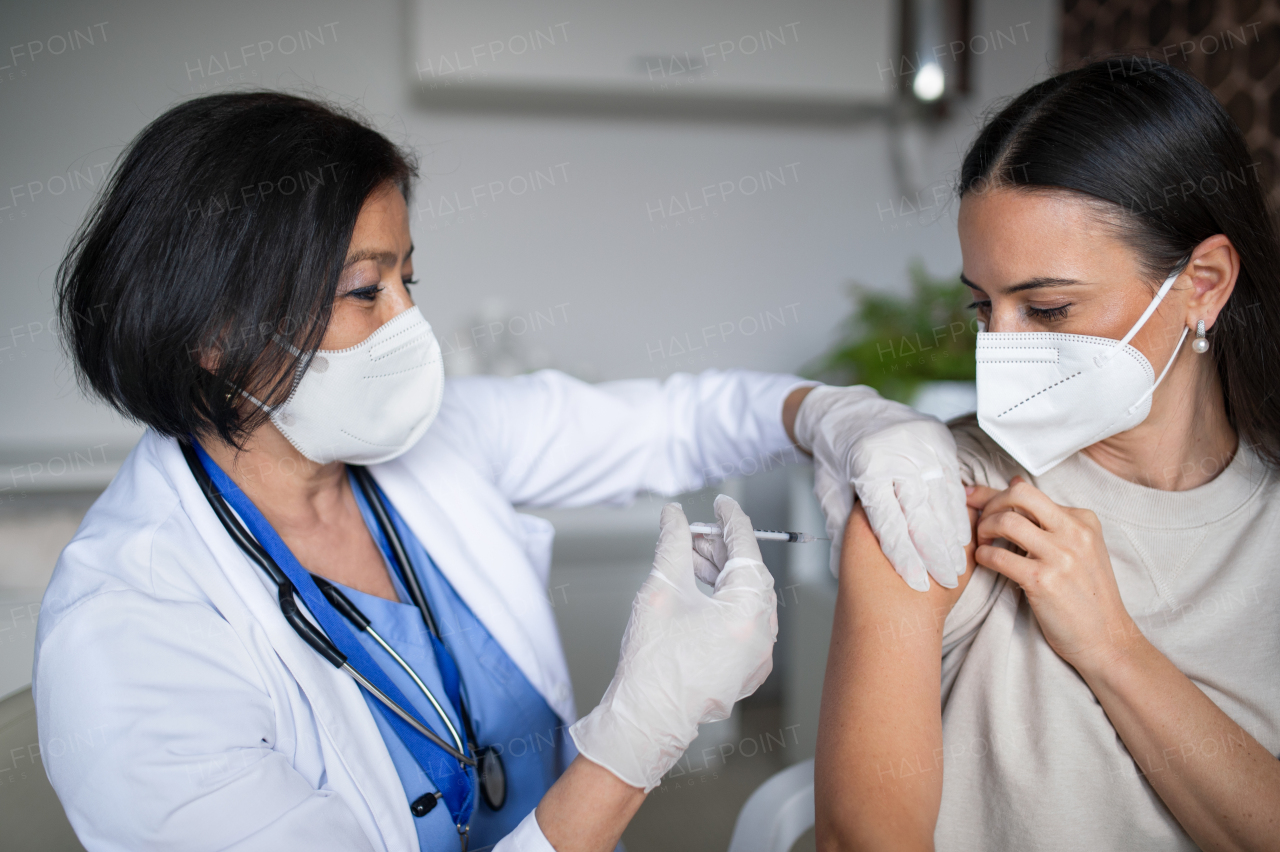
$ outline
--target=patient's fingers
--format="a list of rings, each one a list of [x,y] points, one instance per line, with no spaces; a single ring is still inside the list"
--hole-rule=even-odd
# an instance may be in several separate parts
[[[987,544],[978,546],[974,557],[977,563],[1008,577],[1019,585],[1025,588],[1034,580],[1037,563],[1031,559],[1004,548]]]
[[[1066,514],[1063,508],[1033,485],[1020,477],[1015,477],[1010,483],[1009,488],[994,495],[984,508],[984,514],[1014,510],[1031,519],[1044,529],[1054,531],[1062,528],[1066,519]]]
[[[1000,539],[1007,540],[1032,556],[1044,556],[1048,551],[1051,541],[1050,534],[1025,516],[1013,511],[1004,511],[983,516],[977,527],[979,545],[986,545]]]
[[[968,507],[982,511],[990,500],[1001,492],[996,489],[982,485],[974,485],[966,488],[967,495],[966,502]]]

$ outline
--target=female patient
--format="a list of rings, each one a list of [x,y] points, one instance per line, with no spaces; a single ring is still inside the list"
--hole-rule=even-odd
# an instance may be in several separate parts
[[[964,275],[985,330],[978,340],[978,418],[952,423],[977,527],[968,570],[956,589],[911,590],[895,576],[858,508],[844,540],[839,600],[824,691],[816,772],[819,845],[823,849],[1088,850],[1280,848],[1280,445],[1280,245],[1242,135],[1210,92],[1187,75],[1162,64],[1131,60],[1098,63],[1045,81],[1024,93],[988,123],[963,161],[958,224]]]

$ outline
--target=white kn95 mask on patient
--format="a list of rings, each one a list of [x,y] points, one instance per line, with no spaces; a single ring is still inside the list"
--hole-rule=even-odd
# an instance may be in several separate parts
[[[285,403],[268,409],[272,422],[303,456],[321,465],[336,461],[365,465],[387,462],[408,450],[422,437],[440,409],[444,385],[442,354],[431,327],[416,306],[401,312],[357,345],[341,350],[320,350],[315,353]]]
[[[980,427],[1033,476],[1042,474],[1085,447],[1138,425],[1149,415],[1152,394],[1169,370],[1188,332],[1186,327],[1158,380],[1149,361],[1129,342],[1154,312],[1179,274],[1170,275],[1136,323],[1121,340],[1074,334],[1050,333],[978,333],[976,347],[977,414]]]

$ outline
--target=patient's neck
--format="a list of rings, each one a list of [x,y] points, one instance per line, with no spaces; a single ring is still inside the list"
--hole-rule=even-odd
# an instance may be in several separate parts
[[[1086,448],[1083,452],[1108,471],[1127,480],[1159,490],[1180,491],[1195,488],[1213,479],[1224,470],[1233,458],[1238,446],[1237,434],[1228,421],[1222,388],[1212,356],[1197,354],[1184,345],[1175,364],[1154,394],[1150,414],[1139,426]]]

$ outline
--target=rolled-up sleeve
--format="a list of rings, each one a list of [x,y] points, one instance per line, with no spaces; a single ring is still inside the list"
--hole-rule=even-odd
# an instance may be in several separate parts
[[[794,376],[734,370],[672,375],[665,380],[632,380],[589,384],[551,370],[513,378],[477,377],[451,380],[437,426],[454,446],[470,458],[514,505],[569,506],[630,503],[641,492],[672,494],[695,489],[725,478],[755,473],[802,458],[782,427],[782,405],[790,391],[811,383]]]

